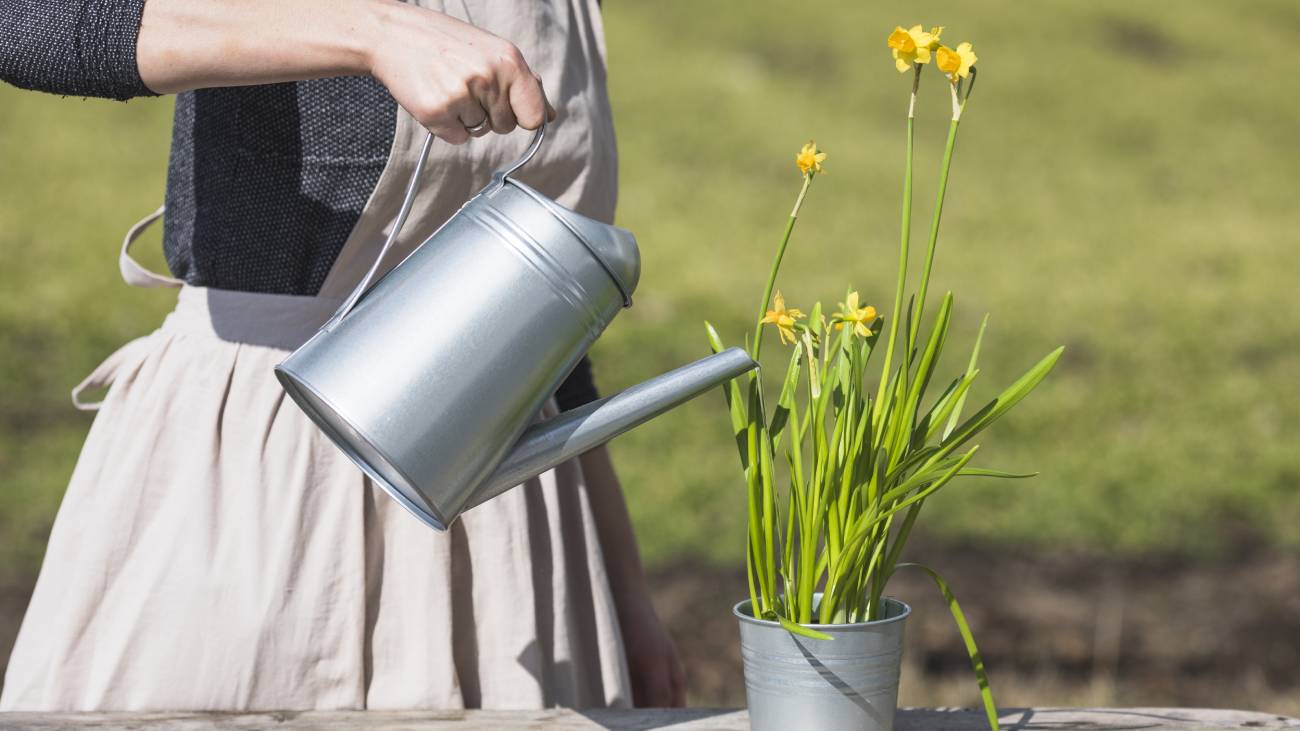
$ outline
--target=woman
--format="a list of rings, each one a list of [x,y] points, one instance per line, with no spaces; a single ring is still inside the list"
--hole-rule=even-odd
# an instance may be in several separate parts
[[[283,395],[270,369],[323,322],[364,273],[395,214],[426,128],[440,138],[394,262],[524,148],[527,135],[507,133],[555,118],[546,145],[520,177],[562,203],[596,219],[612,220],[615,198],[615,149],[604,82],[604,44],[597,0],[506,3],[499,0],[393,1],[8,0],[0,11],[0,79],[61,94],[117,98],[178,93],[163,240],[172,277],[147,272],[129,257],[130,243],[162,210],[129,232],[121,257],[122,274],[132,285],[180,287],[177,307],[157,331],[118,350],[76,390],[109,385],[53,528],[42,571],[8,667],[0,710],[405,708],[672,705],[683,703],[683,679],[675,649],[651,607],[621,492],[607,453],[598,449],[470,512],[445,535],[428,530],[370,484]],[[585,363],[558,396],[576,402],[594,395]]]

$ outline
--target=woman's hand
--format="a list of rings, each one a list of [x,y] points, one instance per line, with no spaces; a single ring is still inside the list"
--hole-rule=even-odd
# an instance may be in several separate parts
[[[618,604],[619,622],[630,673],[635,707],[684,707],[686,702],[686,681],[683,666],[673,640],[657,615],[647,595],[634,598],[624,597]]]
[[[491,131],[504,135],[518,126],[535,130],[547,115],[554,116],[545,98],[541,81],[532,71],[518,48],[509,42],[452,17],[413,6],[397,3],[380,12],[380,39],[370,56],[370,72],[388,88],[400,105],[428,129],[447,142],[457,145],[470,139],[468,129],[489,122],[476,136]]]
[[[468,129],[488,122],[481,132],[493,131],[504,134],[519,126],[534,129],[555,112],[547,103],[540,83],[517,48],[507,41],[444,14],[393,0],[356,0],[322,5],[318,0],[222,0],[146,0],[137,47],[137,62],[143,82],[156,93],[174,93],[198,88],[272,83],[344,75],[372,75],[386,85],[397,101],[422,124],[446,141],[457,145],[470,139]]]

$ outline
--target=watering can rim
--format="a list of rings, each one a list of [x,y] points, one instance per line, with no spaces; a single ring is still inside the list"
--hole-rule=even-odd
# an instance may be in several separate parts
[[[571,219],[575,217],[596,226],[612,229],[628,237],[635,247],[635,237],[625,229],[584,216],[561,205],[530,186],[511,176],[535,156],[545,138],[547,122],[543,121],[522,156],[502,170],[494,173],[488,185],[466,201],[465,206],[484,195],[489,196],[509,183],[540,205],[566,228],[583,246],[615,284],[624,300],[624,309],[632,305],[631,293],[636,284],[626,282],[592,242],[575,227]],[[369,270],[321,329],[330,332],[340,323],[379,280],[380,267],[395,243],[412,207],[419,188],[419,181],[435,135],[428,130],[397,215],[385,240]],[[437,231],[409,253],[408,257],[420,249]]]
[[[567,208],[523,182],[504,173],[494,173],[492,182],[481,192],[490,193],[493,189],[498,190],[508,184],[516,188],[547,210],[577,239],[611,279],[622,296],[624,309],[632,307],[632,294],[636,284],[629,285],[607,259],[589,239],[573,225],[571,218],[575,217],[599,226],[617,231],[627,235],[635,243],[635,237],[628,230],[618,226],[594,219]]]
[[[297,404],[319,429],[329,436],[332,442],[379,487],[411,514],[422,522],[438,531],[445,531],[452,523],[426,500],[419,504],[388,478],[375,470],[368,460],[351,448],[349,440],[337,438],[339,430],[324,417],[311,399],[299,398],[305,392],[328,409],[333,418],[343,423],[355,438],[359,439],[384,462],[386,467],[390,469],[418,494],[421,492],[408,474],[398,466],[396,461],[338,408],[331,400],[293,370],[282,363],[273,368],[277,379]]]

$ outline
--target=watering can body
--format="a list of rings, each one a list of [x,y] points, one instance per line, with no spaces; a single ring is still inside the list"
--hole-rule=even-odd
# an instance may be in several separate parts
[[[432,528],[445,529],[463,511],[755,366],[742,351],[727,351],[547,422],[534,423],[539,410],[621,308],[629,305],[639,276],[639,255],[631,233],[571,212],[510,176],[542,142],[541,130],[525,158],[501,174],[385,276],[369,286],[379,262],[335,316],[275,369],[288,394],[342,451],[404,507]],[[412,200],[419,173],[417,169],[384,251],[390,248]]]

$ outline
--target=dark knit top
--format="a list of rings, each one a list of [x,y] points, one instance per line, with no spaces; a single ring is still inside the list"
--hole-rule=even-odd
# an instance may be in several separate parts
[[[299,82],[198,90],[177,95],[166,194],[163,249],[171,272],[191,285],[254,292],[308,295],[317,294],[384,168],[393,139],[397,105],[384,87],[372,77],[339,77]],[[138,75],[136,46],[144,0],[0,0],[0,79],[16,86],[70,96],[99,97],[121,100],[153,95]],[[585,357],[556,395],[563,410],[597,398],[589,363]]]

